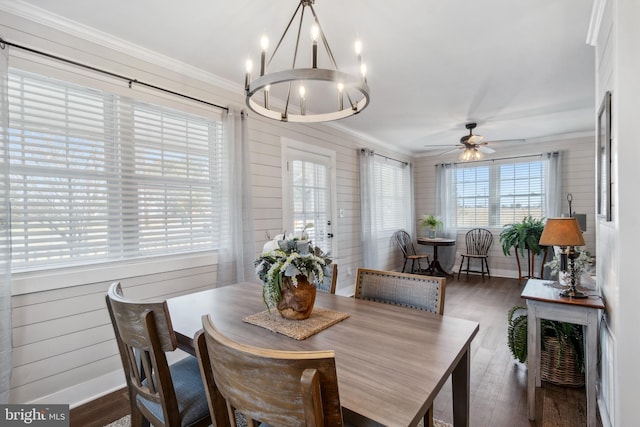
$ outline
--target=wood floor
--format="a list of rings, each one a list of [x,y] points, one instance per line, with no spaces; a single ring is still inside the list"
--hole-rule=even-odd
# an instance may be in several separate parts
[[[467,279],[462,275],[460,281],[449,279],[446,288],[445,315],[478,321],[481,329],[472,344],[470,427],[518,427],[522,426],[569,427],[585,425],[586,403],[584,388],[573,388],[559,387],[544,383],[537,400],[538,404],[537,415],[538,423],[528,421],[526,388],[527,372],[525,365],[515,362],[506,344],[507,312],[512,305],[525,305],[519,297],[525,283],[519,285],[516,279],[493,278],[482,283],[479,276],[471,276]],[[129,406],[125,389],[71,410],[71,427],[100,427],[127,414]],[[451,388],[449,380],[436,399],[434,409],[435,417],[448,422],[452,422]]]

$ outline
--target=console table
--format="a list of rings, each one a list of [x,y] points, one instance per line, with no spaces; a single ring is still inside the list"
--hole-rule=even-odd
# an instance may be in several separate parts
[[[541,383],[540,374],[540,350],[541,340],[540,319],[546,319],[583,325],[583,330],[585,354],[585,385],[587,409],[587,427],[596,427],[596,388],[595,384],[597,355],[597,340],[598,322],[600,311],[605,308],[602,298],[596,295],[581,299],[568,298],[559,296],[560,289],[554,286],[555,282],[533,279],[529,279],[521,295],[526,300],[528,315],[527,323],[528,327],[527,355],[528,365],[528,415],[530,420],[535,420],[535,399],[536,387],[540,387]]]

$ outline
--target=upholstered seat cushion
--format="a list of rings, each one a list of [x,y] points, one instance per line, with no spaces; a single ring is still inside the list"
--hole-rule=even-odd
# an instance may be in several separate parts
[[[170,366],[171,374],[178,403],[178,407],[182,420],[182,426],[188,426],[210,415],[197,360],[194,356],[189,356]],[[138,404],[144,405],[148,410],[161,420],[164,420],[162,408],[159,403],[152,402],[137,395]]]

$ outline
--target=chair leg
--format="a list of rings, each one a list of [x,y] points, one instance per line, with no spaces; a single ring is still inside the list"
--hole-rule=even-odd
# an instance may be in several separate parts
[[[487,258],[484,258],[484,260],[486,267],[487,271],[487,275],[489,279],[491,278],[488,264]]]
[[[465,259],[464,255],[461,255],[462,257],[461,263],[459,268],[458,277],[458,281],[460,278],[460,274],[464,263],[464,259]]]
[[[424,427],[433,427],[433,404],[432,404],[425,414],[423,419],[423,423]]]
[[[466,274],[467,278],[468,278],[470,267],[470,259],[472,258],[468,257],[467,256],[467,261]]]
[[[404,273],[406,268],[406,266],[408,259],[405,257],[403,266],[402,271],[402,273]]]
[[[481,259],[481,271],[482,283],[484,283],[484,276],[485,274],[484,269],[485,265],[484,263],[484,259]]]

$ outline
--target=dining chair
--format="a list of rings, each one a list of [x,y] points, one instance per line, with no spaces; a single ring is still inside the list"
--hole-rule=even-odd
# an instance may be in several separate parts
[[[173,330],[166,301],[157,302],[139,301],[124,298],[120,284],[116,282],[109,287],[106,297],[106,302],[111,319],[123,366],[128,389],[131,412],[131,426],[136,427],[146,424],[145,420],[157,427],[189,427],[210,426],[211,418],[204,396],[205,392],[196,357],[188,356],[169,366],[165,353],[175,351],[177,347],[176,335]]]
[[[355,298],[390,304],[431,312],[443,316],[444,308],[446,278],[378,270],[359,268],[357,272]],[[433,427],[433,404],[424,415],[424,427]]]
[[[467,262],[466,269],[467,277],[471,271],[471,273],[480,273],[482,276],[482,280],[484,283],[485,267],[488,278],[491,278],[488,263],[488,254],[493,241],[493,236],[490,230],[479,228],[475,228],[468,231],[465,238],[466,244],[466,253],[461,254],[462,258],[458,274],[458,279],[460,278],[460,274],[463,269],[463,265],[466,257]],[[470,260],[477,259],[480,261],[481,270],[474,270],[470,269]]]
[[[410,273],[423,272],[428,268],[430,260],[428,254],[421,254],[417,253],[410,236],[405,230],[399,230],[394,233],[394,238],[403,255],[403,266],[402,271],[404,274],[408,261],[411,261],[411,268]],[[422,259],[427,261],[427,268],[423,268],[421,264]],[[417,271],[416,268],[416,262],[417,264]]]
[[[319,291],[326,292],[333,294],[335,294],[337,284],[338,268],[337,264],[331,263],[328,267],[330,274],[325,274],[323,282],[316,286]]]
[[[359,268],[357,272],[355,294],[356,298],[392,304],[430,312],[442,315],[444,311],[444,305],[446,278],[389,271]]]
[[[203,315],[203,329],[195,335],[194,340],[202,377],[206,385],[206,394],[212,418],[215,422],[216,427],[236,427],[236,412],[243,414],[249,427],[254,427],[261,423],[272,426],[308,426],[312,427],[331,426],[344,426],[339,396],[334,351],[281,351],[255,347],[235,342],[221,333],[214,325],[209,315]]]

